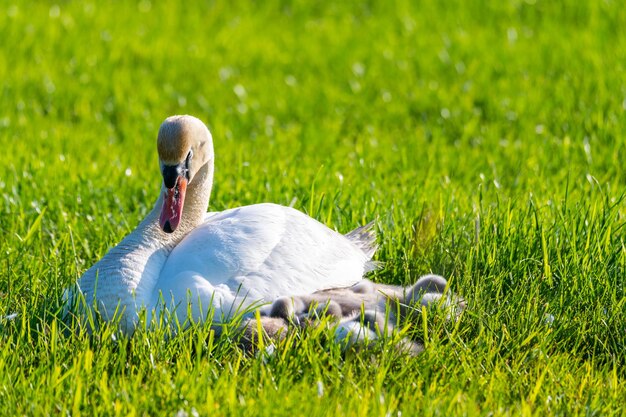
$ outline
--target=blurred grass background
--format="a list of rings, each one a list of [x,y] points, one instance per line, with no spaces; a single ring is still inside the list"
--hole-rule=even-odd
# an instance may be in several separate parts
[[[295,1],[143,2],[5,2],[0,5],[0,198],[0,368],[0,402],[10,414],[192,414],[285,415],[296,411],[311,414],[423,415],[618,414],[626,395],[624,377],[626,330],[624,217],[626,98],[626,10],[618,1],[349,1],[332,3]],[[154,142],[159,124],[169,114],[190,113],[206,121],[213,134],[216,151],[216,181],[210,207],[214,210],[266,201],[295,206],[343,233],[376,218],[381,248],[376,258],[385,265],[372,279],[406,285],[427,271],[445,275],[471,306],[457,326],[442,324],[431,329],[433,341],[425,354],[408,362],[381,346],[375,370],[364,357],[344,361],[313,337],[284,348],[268,363],[201,342],[201,329],[165,343],[150,333],[117,342],[52,332],[61,291],[144,218],[160,187]],[[317,381],[322,381],[327,393],[318,399]]]

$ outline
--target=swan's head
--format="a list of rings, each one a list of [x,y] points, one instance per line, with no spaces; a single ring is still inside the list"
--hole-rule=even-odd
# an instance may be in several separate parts
[[[164,201],[159,221],[162,230],[171,234],[178,226],[181,219],[186,192],[187,184],[193,182],[196,175],[202,166],[214,159],[211,134],[203,122],[192,116],[184,115],[168,117],[162,124],[159,130],[157,141],[158,153],[163,182]]]

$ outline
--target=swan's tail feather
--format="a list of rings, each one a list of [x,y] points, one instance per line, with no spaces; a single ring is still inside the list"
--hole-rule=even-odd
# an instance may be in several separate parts
[[[375,222],[373,221],[363,226],[357,228],[353,230],[345,235],[352,243],[362,250],[369,260],[366,265],[366,272],[374,270],[378,268],[379,264],[371,259],[378,248],[376,240]]]

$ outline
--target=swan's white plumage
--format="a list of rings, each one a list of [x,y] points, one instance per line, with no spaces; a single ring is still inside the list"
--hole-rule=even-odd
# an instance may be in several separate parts
[[[139,226],[83,275],[77,283],[88,305],[96,305],[105,319],[111,319],[116,312],[121,316],[120,327],[129,332],[135,328],[140,310],[145,307],[150,319],[152,312],[175,311],[179,321],[203,319],[209,307],[214,306],[216,318],[228,317],[239,307],[261,302],[270,302],[282,296],[309,293],[329,288],[350,286],[359,281],[368,267],[372,251],[363,250],[362,243],[342,235],[295,209],[268,203],[241,207],[216,213],[206,213],[213,177],[213,152],[211,135],[202,122],[190,116],[178,116],[166,119],[159,133],[159,149],[166,143],[169,154],[173,154],[178,142],[190,146],[194,157],[180,225],[173,233],[164,233],[159,224],[159,215],[165,196],[165,186],[153,210]],[[186,148],[177,153],[184,156],[189,152]]]
[[[267,203],[241,207],[215,214],[188,234],[171,252],[160,274],[154,293],[155,300],[162,298],[169,303],[190,302],[195,305],[197,298],[205,308],[213,297],[213,305],[219,309],[215,314],[227,316],[238,306],[260,301],[271,301],[283,295],[308,293],[328,288],[349,286],[359,281],[363,276],[368,257],[344,236],[328,228],[315,220],[292,208]]]

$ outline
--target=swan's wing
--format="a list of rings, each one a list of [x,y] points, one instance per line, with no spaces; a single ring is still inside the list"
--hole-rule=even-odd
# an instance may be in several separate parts
[[[287,207],[270,204],[259,204],[230,210],[208,216],[205,223],[195,229],[180,242],[170,255],[161,273],[156,290],[170,295],[177,300],[184,300],[191,289],[191,295],[206,298],[213,294],[220,300],[227,301],[237,293],[250,299],[271,301],[282,295],[303,294],[330,288],[350,286],[360,280],[365,270],[369,257],[347,238],[300,212]]]
[[[348,238],[295,209],[273,205],[261,205],[269,211],[278,211],[283,213],[285,217],[285,229],[279,242],[261,267],[262,276],[270,277],[269,286],[279,283],[280,293],[273,292],[274,298],[283,295],[308,293],[325,289],[350,286],[358,282],[369,267],[367,264],[371,257]]]
[[[216,215],[220,214],[220,212],[208,212],[204,214],[203,222],[207,222],[210,218]]]

